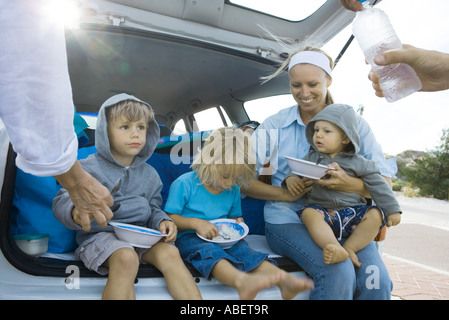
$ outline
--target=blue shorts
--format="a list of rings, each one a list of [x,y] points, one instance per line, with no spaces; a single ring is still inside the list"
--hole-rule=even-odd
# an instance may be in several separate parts
[[[206,278],[210,280],[211,278],[211,272],[216,263],[223,259],[227,260],[239,270],[241,271],[248,272],[259,266],[265,259],[272,263],[275,263],[268,258],[268,253],[259,252],[252,249],[245,240],[241,240],[230,248],[226,249],[221,248],[218,244],[216,244],[202,240],[194,233],[188,233],[177,239],[175,243],[183,259],[190,264]]]
[[[386,222],[386,218],[384,212],[380,208],[376,206],[362,205],[347,208],[336,211],[336,210],[325,209],[318,205],[308,205],[298,212],[298,215],[301,219],[302,211],[307,208],[311,208],[316,210],[322,214],[326,222],[331,228],[334,234],[338,240],[349,237],[365,215],[368,210],[372,208],[377,208],[381,212],[382,216],[382,224],[378,231],[380,231]]]

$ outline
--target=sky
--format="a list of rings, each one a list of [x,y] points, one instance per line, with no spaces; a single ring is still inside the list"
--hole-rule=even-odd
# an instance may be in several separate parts
[[[356,112],[362,104],[364,108],[363,116],[369,123],[378,141],[382,146],[384,153],[394,156],[406,150],[430,151],[439,146],[443,130],[449,128],[449,91],[427,93],[419,92],[395,102],[389,104],[385,99],[375,96],[371,81],[368,80],[368,74],[371,68],[366,64],[362,51],[355,39],[333,71],[333,80],[330,90],[335,102],[344,103],[353,106]],[[375,7],[384,10],[402,42],[426,49],[436,50],[449,53],[449,38],[447,34],[449,27],[449,20],[447,16],[449,9],[449,0],[384,0]],[[335,59],[352,33],[352,24],[341,32],[322,48]],[[267,112],[272,114],[274,105],[286,107],[295,104],[290,95],[282,100],[272,101],[268,104]],[[258,103],[257,115],[260,116],[263,111]],[[293,10],[300,10],[300,5],[296,8],[289,8]]]

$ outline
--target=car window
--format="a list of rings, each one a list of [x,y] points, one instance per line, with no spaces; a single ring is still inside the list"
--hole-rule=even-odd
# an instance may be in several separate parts
[[[195,121],[197,127],[194,126],[195,131],[203,131],[216,129],[225,126],[230,126],[232,123],[224,109],[220,106],[221,107],[216,107],[210,108],[194,114]],[[221,113],[224,117],[222,119]]]
[[[195,121],[193,127],[193,131],[202,131],[213,130],[225,126],[231,126],[232,122],[224,109],[220,106],[218,107],[213,107],[193,114]],[[187,133],[187,130],[183,118],[175,124],[173,131],[173,135],[179,135]]]
[[[80,113],[81,117],[85,120],[88,125],[90,129],[96,129],[97,116],[98,116],[97,114],[89,113]]]
[[[299,21],[304,19],[308,17],[312,14],[324,4],[327,0],[317,0],[313,1],[307,0],[260,0],[256,1],[252,0],[229,0],[230,3],[244,7],[274,16],[284,19],[292,21]],[[292,10],[292,6],[296,8],[300,8],[300,10]]]
[[[245,102],[244,105],[245,110],[250,119],[250,120],[257,121],[261,123],[268,117],[276,113],[282,109],[292,106],[296,104],[291,94],[281,95],[268,97],[249,101]]]
[[[175,125],[173,129],[172,135],[182,135],[188,133],[183,119],[180,119]]]

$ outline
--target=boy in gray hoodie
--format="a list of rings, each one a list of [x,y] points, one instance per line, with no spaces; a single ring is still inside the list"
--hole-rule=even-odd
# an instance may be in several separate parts
[[[298,214],[308,230],[312,238],[319,247],[323,249],[323,256],[325,263],[329,264],[344,261],[349,257],[356,267],[362,266],[355,254],[370,243],[384,225],[393,226],[399,224],[401,211],[398,203],[389,185],[381,175],[374,161],[370,160],[358,155],[359,147],[358,122],[353,108],[347,105],[335,104],[326,107],[307,124],[306,131],[306,137],[312,149],[304,159],[315,163],[322,156],[321,164],[337,163],[348,175],[362,179],[376,206],[368,206],[366,199],[360,195],[339,190],[333,190],[316,183],[312,187],[310,191],[305,194],[305,207]],[[284,182],[290,192],[294,194],[304,190],[304,179],[292,174],[288,174]],[[348,238],[342,246],[339,241],[343,238]]]
[[[137,225],[159,230],[166,235],[165,242],[158,242],[149,249],[139,248],[134,249],[130,244],[117,238],[111,225],[101,228],[91,216],[91,227],[88,232],[82,229],[78,210],[73,204],[66,190],[61,188],[53,202],[53,211],[57,219],[66,226],[77,231],[77,241],[79,245],[75,252],[76,256],[90,269],[102,274],[108,274],[108,280],[103,293],[103,298],[135,299],[134,284],[140,262],[151,264],[163,273],[170,293],[176,299],[189,299],[200,298],[200,293],[190,273],[183,262],[176,247],[169,243],[176,239],[177,231],[176,226],[160,207],[162,203],[161,191],[162,183],[155,169],[145,162],[154,151],[159,139],[159,128],[150,105],[132,96],[125,94],[118,94],[106,100],[99,110],[95,135],[95,145],[98,152],[81,161],[84,169],[91,174],[110,190],[114,199],[114,204],[111,208],[113,212],[113,221]]]

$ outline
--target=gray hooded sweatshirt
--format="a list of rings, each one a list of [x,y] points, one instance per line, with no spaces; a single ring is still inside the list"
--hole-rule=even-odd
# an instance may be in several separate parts
[[[159,140],[159,127],[155,119],[148,124],[146,139],[146,144],[142,150],[136,157],[131,166],[126,167],[116,161],[110,151],[105,110],[109,107],[125,100],[134,100],[145,104],[151,109],[150,105],[132,96],[125,94],[118,94],[105,101],[99,111],[95,136],[95,145],[98,152],[80,161],[84,169],[97,179],[103,185],[111,191],[116,183],[120,178],[120,187],[113,195],[114,200],[112,221],[133,224],[159,230],[159,225],[162,220],[171,220],[161,208],[162,200],[161,194],[162,184],[158,172],[145,161],[153,154]],[[104,228],[99,227],[96,221],[92,221],[91,230],[87,233],[77,224],[73,220],[71,215],[73,204],[66,190],[62,187],[53,201],[53,211],[56,218],[63,224],[69,228],[77,231],[76,241],[80,244],[91,236],[99,232],[113,232],[113,227],[109,225]]]
[[[340,104],[333,104],[326,107],[309,122],[306,128],[306,139],[313,148],[304,159],[309,161],[316,162],[319,156],[324,156],[320,164],[327,165],[333,162],[337,162],[342,169],[350,176],[362,179],[376,206],[380,207],[387,216],[392,213],[397,212],[401,212],[399,205],[390,187],[383,177],[374,161],[366,159],[358,154],[360,147],[360,141],[358,133],[358,124],[354,110],[351,106]],[[327,154],[320,153],[313,144],[314,123],[319,120],[323,120],[328,121],[340,127],[351,141],[352,145],[348,151],[342,152],[331,159]],[[367,202],[365,198],[357,194],[336,190],[332,190],[317,184],[314,184],[311,191],[305,195],[305,205],[316,204],[321,206],[326,209],[340,210],[344,208],[351,207],[358,205],[365,205]]]

